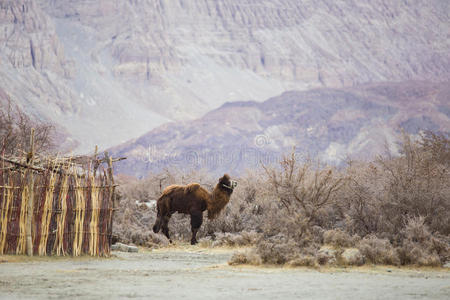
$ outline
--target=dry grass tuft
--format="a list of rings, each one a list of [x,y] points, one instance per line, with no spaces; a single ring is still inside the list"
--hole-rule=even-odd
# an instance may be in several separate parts
[[[228,262],[228,264],[233,266],[238,265],[248,264],[249,265],[253,265],[257,266],[262,264],[262,260],[260,256],[258,255],[254,249],[250,249],[243,252],[235,252],[232,256]]]
[[[311,255],[302,255],[298,257],[291,260],[287,263],[288,266],[295,267],[317,267],[318,263],[316,257]]]
[[[215,233],[215,239],[211,241],[211,247],[224,246],[250,246],[255,244],[260,238],[261,234],[259,234],[254,231],[244,231],[240,233]]]

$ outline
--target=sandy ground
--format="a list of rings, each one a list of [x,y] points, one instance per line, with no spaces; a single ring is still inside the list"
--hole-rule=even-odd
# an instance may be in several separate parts
[[[142,250],[138,253],[128,253],[114,252],[113,258],[31,258],[12,256],[0,256],[0,299],[49,299],[53,298],[102,299],[144,298],[149,299],[320,299],[450,299],[450,273],[448,269],[403,269],[391,267],[329,268],[320,269],[260,267],[231,267],[226,264],[234,249],[217,249],[213,250],[189,246],[156,250]]]

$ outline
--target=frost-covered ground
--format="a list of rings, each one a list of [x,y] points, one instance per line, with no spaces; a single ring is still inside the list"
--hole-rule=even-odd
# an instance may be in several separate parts
[[[299,268],[243,267],[231,267],[226,264],[232,253],[230,249],[211,250],[192,246],[187,246],[135,253],[125,253],[115,252],[113,258],[106,259],[78,258],[26,258],[7,256],[0,256],[0,299],[47,299],[51,298],[106,299],[140,298],[151,299],[280,299],[412,299],[448,299],[450,294],[450,272],[446,269],[404,269],[384,267],[367,267],[347,269],[340,268],[319,270]]]

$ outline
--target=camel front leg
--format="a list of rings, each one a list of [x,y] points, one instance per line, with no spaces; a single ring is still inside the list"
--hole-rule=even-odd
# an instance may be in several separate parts
[[[196,235],[198,231],[202,224],[203,220],[203,216],[201,211],[195,211],[191,212],[191,228],[192,232],[191,245],[194,245],[198,243],[196,237]]]

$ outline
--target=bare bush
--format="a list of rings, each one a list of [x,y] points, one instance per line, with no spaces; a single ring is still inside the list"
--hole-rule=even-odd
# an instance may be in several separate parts
[[[289,261],[293,259],[297,256],[301,249],[293,240],[289,239],[281,234],[277,235],[263,239],[258,243],[256,247],[258,255],[261,257],[263,263],[270,264],[284,264]]]
[[[316,257],[312,255],[300,255],[300,256],[293,259],[286,264],[292,267],[302,267],[300,266],[307,267],[316,267],[318,263]]]
[[[280,233],[274,236],[261,238],[255,247],[256,251],[261,258],[263,263],[270,264],[285,264],[293,260],[306,256],[316,256],[319,245],[310,240],[302,241],[298,242]]]
[[[35,127],[35,132],[34,145],[36,153],[46,154],[55,148],[54,140],[55,132],[54,126],[45,122],[33,120],[28,116],[17,106],[13,106],[9,100],[7,105],[0,108],[0,154],[8,156],[21,156],[29,150],[30,146],[30,141],[31,129]]]
[[[206,223],[199,232],[200,244],[207,247],[224,246],[254,246],[250,259],[247,253],[237,255],[229,262],[238,264],[253,261],[270,264],[306,265],[310,266],[341,263],[358,265],[365,261],[376,264],[392,264],[441,265],[449,259],[450,231],[450,181],[448,156],[450,152],[448,136],[428,134],[418,141],[413,141],[405,136],[400,157],[384,156],[370,163],[362,162],[351,162],[345,170],[340,171],[308,161],[300,162],[294,154],[283,158],[279,167],[264,167],[262,172],[249,172],[241,178],[229,204],[217,219]],[[209,182],[215,182],[204,173],[194,172],[184,174],[166,171],[159,174],[152,174],[147,179],[128,183],[120,189],[125,200],[122,204],[125,212],[130,207],[138,221],[131,221],[132,217],[123,218],[123,231],[128,240],[143,240],[146,244],[161,243],[147,233],[155,216],[155,211],[148,199],[156,199],[164,186],[175,183],[199,182],[208,189]],[[188,219],[175,215],[170,224],[171,229],[178,239],[188,239],[190,235]],[[142,203],[146,203],[145,213],[139,208]],[[134,235],[128,231],[135,231]]]
[[[359,250],[360,249],[354,248],[346,248],[341,254],[340,252],[339,260],[340,264],[345,265],[354,265],[358,266],[363,265],[365,261],[363,256]]]
[[[243,231],[239,233],[226,233],[218,232],[213,235],[209,240],[211,241],[210,246],[214,247],[221,246],[250,246],[256,244],[260,238],[261,235],[254,231]]]
[[[322,246],[318,251],[317,256],[317,261],[319,265],[327,265],[325,264],[333,265],[337,263],[337,257],[340,253],[336,250],[332,248],[326,246]]]
[[[450,256],[450,248],[448,242],[430,233],[428,226],[425,223],[425,218],[421,217],[413,218],[408,219],[405,228],[401,231],[402,243],[398,250],[400,260],[402,264],[414,264],[424,266],[438,266],[443,265]]]
[[[357,247],[361,252],[364,256],[368,262],[375,264],[398,265],[400,264],[400,259],[396,250],[392,245],[387,239],[380,239],[373,235],[369,235],[362,239],[357,245]]]
[[[235,252],[232,256],[228,262],[229,265],[234,265],[249,264],[248,258],[246,254],[241,252]]]
[[[344,179],[337,175],[336,171],[328,167],[322,168],[313,166],[311,162],[300,163],[294,153],[284,157],[280,164],[280,168],[272,168],[264,167],[269,188],[266,200],[272,205],[266,205],[262,228],[264,235],[256,245],[257,252],[264,263],[275,264],[284,264],[290,262],[291,265],[312,265],[310,257],[314,257],[314,265],[317,252],[323,240],[323,230],[320,225],[324,225],[322,216],[327,215],[326,211],[336,201],[335,194],[343,184]]]
[[[450,133],[435,133],[431,131],[427,131],[421,135],[421,138],[418,142],[421,149],[429,154],[432,161],[439,162],[443,164],[448,168],[450,165]]]
[[[345,181],[343,177],[330,167],[321,167],[319,162],[315,168],[310,160],[301,164],[293,152],[290,156],[284,156],[280,164],[282,169],[264,167],[268,177],[268,181],[274,191],[274,195],[286,209],[290,215],[297,215],[302,221],[307,228],[313,225],[321,225],[321,221],[320,214],[336,200],[335,196],[337,191],[342,187]]]
[[[426,224],[433,231],[445,235],[450,235],[450,184],[450,172],[448,166],[448,161],[441,160],[449,155],[450,151],[449,140],[442,136],[436,137],[430,137],[424,142],[412,141],[410,137],[404,135],[400,157],[380,157],[373,163],[365,164],[361,163],[352,165],[348,168],[348,173],[351,180],[342,194],[341,212],[345,216],[347,228],[350,232],[355,232],[363,236],[370,233],[383,234],[393,240],[399,229],[403,227],[405,218],[423,216]]]
[[[119,204],[119,208],[115,215],[113,230],[113,234],[118,237],[118,242],[129,243],[133,243],[142,246],[148,246],[149,242],[152,246],[157,240],[151,233],[149,229],[152,224],[151,216],[149,213],[150,209],[146,206],[140,205],[130,198],[122,198]]]
[[[336,247],[354,247],[360,238],[360,237],[356,235],[352,237],[348,233],[338,229],[335,230],[329,230],[324,232],[324,243],[327,244],[332,245]]]
[[[245,251],[243,251],[235,252],[232,256],[228,262],[229,265],[240,265],[245,264],[254,265],[258,265],[262,264],[262,262],[261,258],[256,252],[254,249],[249,249]]]
[[[374,179],[374,175],[377,171],[376,167],[371,163],[367,164],[362,162],[350,162],[346,172],[349,180],[345,186],[338,192],[340,200],[337,206],[337,211],[343,221],[346,231],[350,234],[356,234],[363,236],[374,232],[378,232],[380,225],[384,220],[380,213],[380,204],[375,195],[375,191],[383,189],[381,182]]]
[[[438,254],[434,253],[430,253],[426,247],[425,249],[422,245],[409,241],[404,241],[403,246],[399,247],[398,251],[401,263],[404,265],[408,264],[412,264],[422,266],[441,266],[442,264],[441,260]]]

